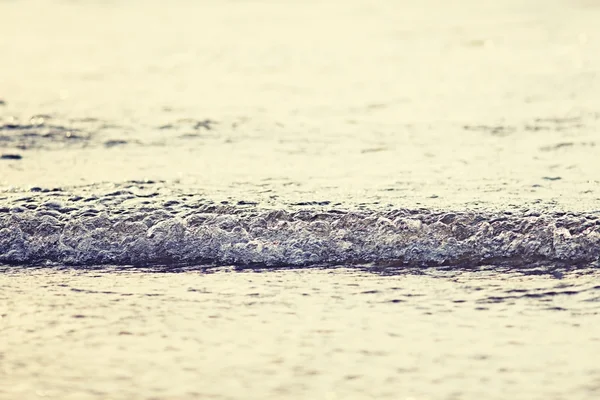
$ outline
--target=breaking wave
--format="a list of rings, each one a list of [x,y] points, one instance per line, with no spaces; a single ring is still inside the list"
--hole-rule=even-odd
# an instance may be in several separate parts
[[[487,265],[504,265],[515,267],[542,265],[590,266],[600,260],[600,220],[597,213],[577,213],[522,211],[489,212],[485,211],[446,211],[422,209],[369,210],[307,203],[275,208],[242,201],[216,203],[188,193],[162,193],[150,183],[131,182],[108,191],[91,187],[76,189],[49,189],[33,188],[27,192],[0,192],[0,263],[30,265],[48,264],[65,265],[234,265],[289,266],[375,264],[416,267],[431,266],[473,267]]]

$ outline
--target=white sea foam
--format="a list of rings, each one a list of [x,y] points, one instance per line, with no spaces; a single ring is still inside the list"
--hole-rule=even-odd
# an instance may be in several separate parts
[[[579,266],[597,262],[600,257],[600,222],[597,213],[565,213],[460,211],[456,212],[421,209],[349,209],[327,206],[291,206],[279,209],[268,209],[259,205],[233,204],[217,204],[197,196],[171,194],[135,194],[131,183],[119,189],[86,197],[69,190],[53,192],[36,191],[25,196],[6,198],[0,206],[0,262],[15,264],[31,264],[46,263],[80,265],[112,264],[117,265],[231,265],[296,266],[374,263],[387,265],[426,266],[454,266],[505,265],[523,267],[541,264]]]

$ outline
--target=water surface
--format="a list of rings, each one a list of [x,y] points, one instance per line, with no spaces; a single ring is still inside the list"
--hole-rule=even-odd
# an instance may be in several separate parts
[[[460,399],[592,399],[600,394],[600,373],[594,355],[600,353],[598,264],[600,255],[598,133],[600,126],[600,8],[595,1],[380,1],[267,2],[263,1],[54,1],[0,0],[0,385],[0,398],[287,399],[321,398]]]

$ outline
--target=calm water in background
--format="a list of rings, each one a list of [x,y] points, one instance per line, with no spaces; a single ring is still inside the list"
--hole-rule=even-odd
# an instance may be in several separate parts
[[[186,398],[590,399],[599,397],[600,312],[597,135],[600,124],[600,27],[600,5],[597,1],[411,2],[301,2],[207,1],[145,2],[0,0],[0,249],[0,399]]]

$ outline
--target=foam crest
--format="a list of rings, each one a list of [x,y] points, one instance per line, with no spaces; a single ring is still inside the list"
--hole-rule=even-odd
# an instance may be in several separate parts
[[[40,191],[19,197],[6,197],[0,201],[0,262],[12,264],[125,265],[251,265],[278,266],[345,265],[365,263],[412,266],[452,266],[507,265],[515,267],[545,264],[579,266],[597,262],[600,257],[600,221],[595,213],[562,213],[466,211],[456,212],[425,210],[349,210],[313,206],[270,209],[244,205],[216,204],[190,195],[176,194],[150,196],[144,193],[122,190],[88,197],[69,192],[45,193]]]

